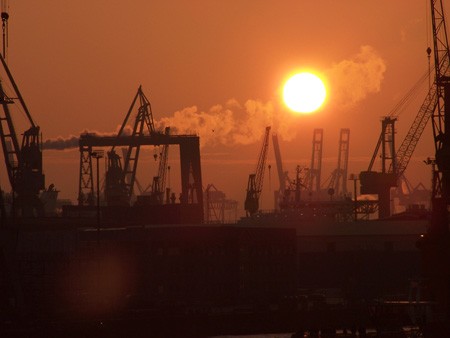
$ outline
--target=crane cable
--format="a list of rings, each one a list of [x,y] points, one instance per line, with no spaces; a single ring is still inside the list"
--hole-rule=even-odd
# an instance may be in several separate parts
[[[388,116],[391,117],[398,116],[402,114],[411,103],[413,99],[417,97],[417,95],[424,85],[429,77],[431,71],[427,70],[426,71],[404,96],[394,107],[389,113]]]

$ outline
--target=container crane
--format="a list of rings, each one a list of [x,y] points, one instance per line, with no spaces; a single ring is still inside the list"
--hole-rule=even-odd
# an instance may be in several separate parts
[[[339,146],[338,153],[338,161],[336,169],[333,170],[330,181],[328,185],[328,193],[330,196],[335,195],[341,195],[345,196],[347,193],[347,187],[348,165],[349,151],[350,129],[346,128],[340,130]]]
[[[266,129],[262,148],[259,157],[255,173],[249,175],[246,198],[244,206],[246,211],[247,215],[252,215],[256,213],[259,209],[259,198],[262,190],[265,167],[266,160],[269,146],[269,136],[271,127],[269,125]]]
[[[319,198],[320,196],[322,160],[323,138],[323,129],[314,129],[313,133],[312,152],[311,164],[305,180],[305,184],[308,188],[311,195],[314,191]]]

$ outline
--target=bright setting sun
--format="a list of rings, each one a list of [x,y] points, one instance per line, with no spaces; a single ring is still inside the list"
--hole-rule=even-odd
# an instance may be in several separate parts
[[[285,84],[283,91],[283,99],[288,108],[299,113],[311,113],[318,109],[323,103],[326,97],[326,89],[322,80],[317,76],[308,72],[304,72],[293,75]]]

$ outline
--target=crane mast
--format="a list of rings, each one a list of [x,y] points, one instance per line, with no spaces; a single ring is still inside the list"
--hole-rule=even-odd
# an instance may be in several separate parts
[[[311,163],[306,179],[305,184],[308,188],[310,192],[316,192],[317,195],[320,196],[321,176],[322,159],[323,139],[323,129],[314,129],[313,133],[312,152],[312,156]]]
[[[337,168],[333,171],[330,182],[328,186],[328,193],[331,195],[336,194],[345,196],[347,193],[347,185],[348,167],[349,149],[350,129],[344,128],[340,130]]]
[[[259,209],[259,198],[262,190],[266,159],[268,151],[269,143],[269,136],[271,127],[269,125],[266,129],[262,148],[259,157],[255,173],[249,175],[246,198],[244,206],[248,216],[256,213]]]
[[[450,200],[450,100],[446,98],[450,97],[449,56],[449,48],[443,8],[443,1],[431,0],[432,27],[434,52],[436,97],[435,106],[432,117],[433,136],[435,147],[435,160],[428,161],[432,166],[433,174],[432,201],[432,212],[430,224],[427,230],[427,234],[422,236],[418,242],[418,246],[421,251],[423,264],[422,271],[422,276],[431,301],[435,303],[433,318],[428,324],[431,337],[448,337],[450,333],[450,240],[448,221],[448,207]]]
[[[450,95],[449,58],[449,47],[446,26],[442,1],[431,0],[431,6],[435,70],[436,102],[434,112],[432,116],[436,163],[433,182],[433,208],[442,208],[449,204],[450,190],[450,134],[447,132],[450,131],[450,100],[446,100]],[[447,229],[441,229],[448,233],[448,227],[444,227]]]

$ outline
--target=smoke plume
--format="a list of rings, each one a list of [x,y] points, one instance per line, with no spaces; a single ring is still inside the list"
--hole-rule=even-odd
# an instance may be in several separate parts
[[[201,145],[247,145],[261,141],[266,126],[271,126],[273,132],[279,133],[286,142],[295,138],[298,131],[295,115],[280,107],[274,108],[279,103],[270,101],[264,102],[251,99],[242,104],[234,99],[230,99],[224,104],[218,104],[204,111],[195,106],[188,107],[174,113],[169,117],[164,117],[155,121],[156,128],[163,131],[165,127],[171,127],[171,134],[195,134],[200,136]],[[335,64],[325,72],[328,79],[330,109],[347,109],[362,101],[370,94],[379,92],[386,68],[385,62],[371,46],[361,46],[359,53],[350,58]],[[60,150],[78,147],[78,137],[72,135],[68,138],[59,137],[55,139],[45,141],[43,145],[44,149],[56,149]],[[120,129],[120,125],[114,133],[107,133],[84,131],[98,135],[116,136]],[[128,126],[122,134],[131,135],[132,129]]]
[[[386,68],[385,62],[378,54],[373,47],[366,45],[361,47],[359,53],[353,57],[335,64],[328,70],[327,75],[329,79],[332,97],[329,99],[333,101],[333,106],[340,108],[348,108],[353,106],[364,99],[370,94],[379,92]]]
[[[79,145],[79,136],[70,135],[70,136],[65,138],[61,136],[57,137],[57,138],[45,140],[42,145],[42,148],[48,150],[63,150],[77,148]],[[120,130],[120,126],[118,126],[115,132],[103,132],[87,130],[82,131],[80,134],[84,134],[88,133],[97,136],[116,136]],[[123,136],[131,135],[133,129],[129,126],[126,126],[122,132]]]
[[[175,134],[196,134],[200,136],[200,141],[202,146],[207,145],[213,146],[218,144],[229,145],[246,145],[261,141],[266,126],[272,126],[272,130],[285,131],[283,134],[288,135],[287,130],[291,126],[289,122],[292,118],[291,114],[275,109],[272,101],[264,102],[256,100],[247,100],[243,105],[234,99],[230,99],[225,105],[216,105],[205,111],[200,110],[197,106],[188,107],[174,113],[173,116],[162,118],[156,122],[158,128],[162,129],[167,126],[171,126],[171,132]]]

